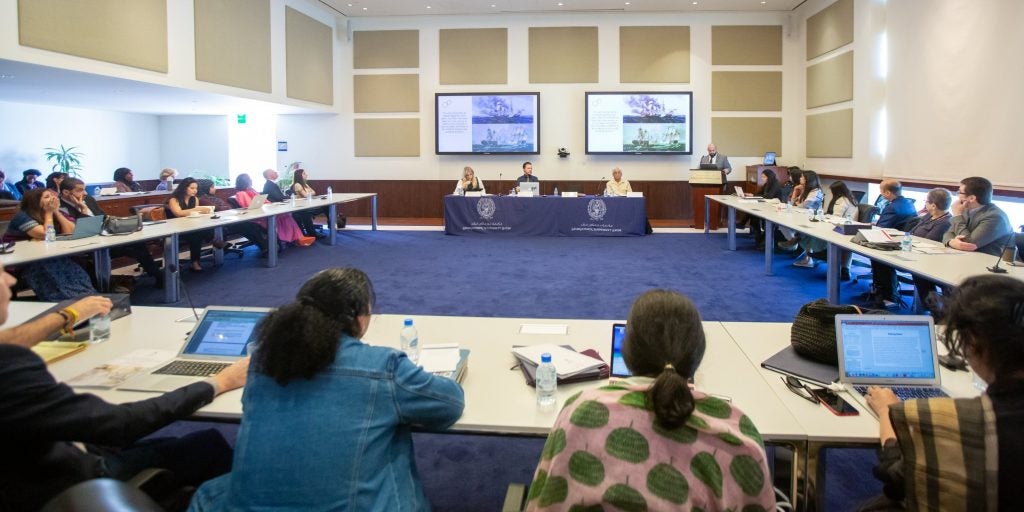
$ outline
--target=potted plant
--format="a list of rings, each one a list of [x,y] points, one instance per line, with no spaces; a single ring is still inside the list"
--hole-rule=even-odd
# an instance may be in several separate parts
[[[75,151],[76,147],[70,147],[66,148],[62,145],[58,148],[44,148],[47,152],[45,155],[47,160],[55,162],[52,167],[52,171],[56,172],[59,171],[71,177],[79,178],[79,171],[82,169],[80,159],[83,154]]]

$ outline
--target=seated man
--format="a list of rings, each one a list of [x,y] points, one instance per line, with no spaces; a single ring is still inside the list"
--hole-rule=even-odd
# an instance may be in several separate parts
[[[533,175],[533,167],[531,162],[527,161],[522,166],[524,174],[516,179],[517,186],[515,187],[516,192],[520,192],[520,188],[517,183],[530,182],[539,182],[539,178]]]
[[[1000,208],[992,203],[992,195],[993,187],[990,181],[982,177],[968,177],[960,182],[957,200],[953,202],[951,209],[953,216],[949,230],[944,234],[942,240],[945,245],[954,249],[965,251],[977,251],[993,255],[999,255],[1013,230],[1007,216]]]
[[[886,202],[876,223],[876,227],[891,229],[905,229],[909,221],[916,218],[917,213],[912,201],[902,196],[902,185],[899,181],[892,179],[885,179],[880,184],[880,195]],[[889,267],[872,259],[872,270],[873,282],[867,306],[876,307],[882,307],[887,302],[893,304],[898,303],[899,286],[895,272]]]
[[[60,212],[76,221],[80,218],[105,215],[105,213],[93,197],[86,194],[84,182],[77,178],[70,177],[63,180],[60,185]],[[145,241],[133,244],[111,247],[110,252],[111,258],[128,257],[137,261],[148,276],[154,277],[156,288],[164,288],[164,276],[151,254]]]
[[[29,349],[54,331],[71,328],[77,321],[110,312],[112,304],[108,298],[93,296],[80,300],[69,307],[15,327],[0,330],[0,448],[4,455],[0,460],[0,508],[7,510],[37,510],[50,499],[65,489],[85,480],[102,477],[127,480],[146,467],[166,468],[174,472],[182,485],[195,485],[229,470],[232,454],[230,448],[218,431],[212,429],[177,438],[152,439],[136,444],[140,439],[211,402],[217,394],[243,386],[247,376],[248,358],[238,362],[211,378],[150,399],[118,405],[110,404],[91,394],[80,394],[53,378],[42,359]],[[6,322],[14,278],[0,267],[0,324]]]
[[[606,184],[606,194],[612,196],[625,196],[632,191],[629,181],[622,178],[622,171],[618,166],[612,170],[612,180],[609,180]]]
[[[267,194],[267,202],[282,202],[286,200],[284,193],[276,181],[280,177],[276,170],[272,169],[267,169],[262,173],[265,181],[262,194]]]

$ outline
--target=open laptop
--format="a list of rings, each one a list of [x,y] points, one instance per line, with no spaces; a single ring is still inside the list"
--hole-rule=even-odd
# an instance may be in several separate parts
[[[75,224],[75,232],[64,235],[57,235],[57,241],[75,240],[95,236],[100,234],[105,216],[100,215],[84,217],[77,220]]]
[[[926,398],[948,396],[941,386],[933,320],[931,316],[923,315],[837,315],[835,319],[838,354],[839,379],[842,383],[857,391],[854,395],[866,405],[863,398],[868,386],[874,385],[890,387],[900,399]]]
[[[742,187],[737,185],[733,187],[738,197],[748,199],[763,199],[763,196],[748,195],[744,192]]]
[[[518,186],[522,192],[529,191],[535,196],[539,196],[539,182],[519,182]]]
[[[719,170],[718,165],[713,163],[703,163],[699,164],[699,170]]]
[[[250,204],[244,209],[253,210],[257,210],[262,208],[266,202],[268,195],[266,194],[261,194],[254,196]]]
[[[164,392],[208,378],[247,354],[247,345],[255,340],[257,326],[271,310],[267,308],[209,306],[205,310],[186,340],[176,359],[130,379],[118,387],[122,390]]]

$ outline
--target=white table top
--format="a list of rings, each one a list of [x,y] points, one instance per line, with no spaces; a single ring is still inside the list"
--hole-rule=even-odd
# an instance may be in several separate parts
[[[471,351],[464,381],[467,405],[463,416],[453,428],[458,431],[546,435],[557,416],[557,410],[539,410],[535,404],[534,389],[526,385],[511,353],[511,346],[546,343],[569,344],[578,350],[595,348],[606,361],[610,359],[611,320],[539,320],[504,318],[414,316],[421,343],[457,343]],[[802,426],[785,408],[782,400],[764,386],[759,369],[750,363],[719,322],[705,322],[707,348],[704,361],[696,376],[697,389],[726,396],[753,419],[765,439],[776,441],[803,441],[805,434]],[[113,322],[111,341],[89,347],[84,351],[52,365],[50,369],[57,378],[66,380],[133,350],[145,348],[177,351],[194,323],[175,321],[192,317],[188,308],[133,307],[133,314]],[[396,347],[404,315],[375,315],[364,341],[373,344]],[[241,413],[241,390],[236,390],[222,395],[198,412],[199,416],[238,419]],[[11,326],[47,308],[48,304],[16,302],[11,305]],[[82,389],[115,403],[143,399],[153,394],[112,390]],[[567,335],[535,335],[519,333],[521,324],[567,324]],[[581,389],[605,384],[603,380],[560,386],[558,392],[560,402]]]

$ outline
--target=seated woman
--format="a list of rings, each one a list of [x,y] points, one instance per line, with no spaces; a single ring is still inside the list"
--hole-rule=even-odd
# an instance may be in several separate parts
[[[267,246],[266,229],[253,221],[244,221],[230,224],[224,227],[225,236],[238,235],[242,236],[256,244],[259,248],[262,256],[266,256]],[[231,205],[216,195],[216,187],[212,180],[201,179],[197,180],[199,205],[204,206],[212,206],[215,211],[223,211],[233,209]]]
[[[115,170],[113,177],[117,193],[130,192],[141,192],[142,188],[140,184],[134,181],[133,171],[130,169],[122,167]]]
[[[20,194],[23,196],[27,191],[39,188],[45,188],[44,183],[39,182],[38,179],[41,175],[40,171],[36,169],[28,169],[23,172],[23,179],[17,182],[15,185]]]
[[[867,401],[879,418],[881,450],[874,475],[884,482],[884,496],[865,508],[876,510],[895,504],[906,510],[1024,510],[1024,488],[1020,484],[1020,475],[1024,473],[1024,282],[1010,277],[994,275],[979,275],[965,280],[944,300],[945,341],[952,355],[965,357],[976,375],[987,384],[987,391],[975,398],[938,398],[901,401],[887,388],[873,387],[868,390]]]
[[[201,206],[198,202],[198,182],[193,178],[184,178],[178,185],[165,204],[165,210],[167,218],[187,217],[193,214],[211,214],[215,209],[211,206]],[[192,231],[178,235],[188,243],[190,252],[191,272],[202,272],[201,257],[202,247],[206,240],[213,239],[213,230]],[[223,248],[225,244],[222,240],[214,240],[213,245],[218,248]]]
[[[429,510],[429,505],[418,479],[411,433],[412,426],[435,431],[445,430],[461,417],[464,406],[463,391],[455,381],[424,371],[396,349],[364,344],[360,339],[368,330],[375,296],[368,276],[355,268],[330,268],[316,274],[300,287],[295,301],[271,313],[258,328],[258,338],[242,400],[243,414],[231,473],[202,485],[195,495],[190,510]]]
[[[62,172],[53,172],[47,176],[46,181],[46,188],[49,188],[60,194],[60,186],[63,181],[69,176]]]
[[[483,182],[475,176],[475,172],[470,166],[465,166],[463,170],[463,177],[457,183],[453,194],[459,195],[460,193],[469,192],[478,192],[486,193]]]
[[[782,196],[782,184],[779,182],[774,170],[769,168],[761,170],[764,178],[764,183],[757,191],[755,195],[760,196],[767,200],[775,199],[784,200]],[[763,219],[750,217],[750,232],[755,239],[756,245],[759,250],[763,249],[765,236],[764,231],[764,223]]]
[[[703,358],[706,341],[699,314],[690,299],[669,290],[651,290],[638,297],[631,308],[623,348],[623,358],[634,377],[578,393],[567,400],[552,428],[530,489],[528,511],[600,510],[604,503],[621,507],[629,499],[631,510],[774,510],[776,504],[761,436],[749,417],[732,404],[689,388],[687,380],[693,377]]]
[[[928,192],[925,201],[925,213],[919,217],[914,227],[910,232],[913,237],[925,238],[934,241],[941,242],[945,233],[950,227],[952,218],[949,211],[953,198],[948,190],[941,188],[935,188]],[[900,293],[895,268],[872,259],[872,298],[870,306],[875,307],[886,307],[885,302],[896,303]],[[920,300],[926,305],[933,300],[929,297],[937,291],[937,283],[926,278],[914,276],[914,281]]]
[[[41,301],[56,302],[97,293],[88,274],[84,268],[68,257],[57,257],[34,262],[22,265],[18,276],[35,294]],[[27,191],[23,196],[20,205],[20,209],[11,220],[3,237],[3,242],[28,240],[39,241],[45,240],[46,226],[53,226],[57,234],[69,234],[74,232],[75,226],[74,222],[59,212],[60,202],[57,195],[53,190],[45,188],[36,188]]]
[[[791,203],[796,207],[815,210],[822,207],[823,203],[823,192],[820,187],[820,183],[816,172],[809,170],[800,171],[799,183],[793,190],[791,197]],[[780,227],[779,229],[786,241],[778,243],[779,247],[788,250],[795,250],[801,236],[793,229],[784,227]]]
[[[159,175],[159,182],[155,188],[155,191],[173,191],[174,189],[173,181],[177,174],[177,170],[173,168],[164,168]]]
[[[297,223],[290,214],[275,215],[276,235],[279,241],[302,246],[308,246],[315,242],[315,238],[305,236]],[[249,206],[255,196],[260,195],[252,186],[252,181],[248,174],[242,173],[236,177],[235,186],[236,192],[235,197],[240,206],[244,208]],[[264,219],[253,220],[266,230],[268,222]]]
[[[824,213],[835,217],[854,220],[858,211],[858,204],[848,186],[842,181],[835,181],[830,185],[831,199],[828,206],[824,209]],[[803,258],[799,259],[792,265],[807,268],[813,268],[816,263],[812,256],[823,252],[827,247],[827,243],[819,238],[804,236],[800,238],[799,244],[804,252]],[[852,259],[852,253],[844,250],[842,259],[841,274],[840,279],[845,281],[850,279],[850,266]]]
[[[318,239],[327,237],[318,232],[313,222],[313,218],[319,214],[327,214],[327,207],[321,208],[312,208],[294,212],[292,214],[305,236],[314,237]],[[301,167],[296,167],[293,174],[292,195],[297,199],[310,199],[316,197],[316,192],[308,183],[308,175],[306,170]]]

